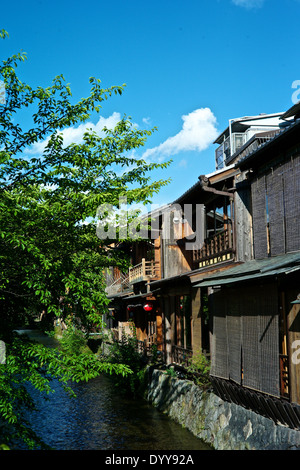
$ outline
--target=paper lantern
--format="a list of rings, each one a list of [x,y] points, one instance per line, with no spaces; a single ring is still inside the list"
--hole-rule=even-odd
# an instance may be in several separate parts
[[[147,312],[148,312],[152,311],[153,307],[152,303],[146,303],[145,305],[144,303],[143,309]]]

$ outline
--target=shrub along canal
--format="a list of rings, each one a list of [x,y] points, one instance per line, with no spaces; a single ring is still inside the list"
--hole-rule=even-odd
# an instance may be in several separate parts
[[[31,412],[28,418],[33,428],[47,445],[56,450],[197,450],[210,450],[208,446],[186,429],[158,410],[143,399],[124,396],[107,376],[102,375],[85,383],[71,383],[71,387],[76,394],[76,398],[70,397],[58,383],[54,393],[48,395],[46,401],[35,389],[33,393],[39,410]]]

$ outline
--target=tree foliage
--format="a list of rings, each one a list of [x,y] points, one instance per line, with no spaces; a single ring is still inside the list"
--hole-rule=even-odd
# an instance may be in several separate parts
[[[165,168],[167,164],[150,164],[134,155],[133,151],[144,145],[148,136],[154,131],[139,130],[126,115],[113,129],[104,128],[101,136],[91,129],[86,129],[81,143],[64,143],[64,129],[85,124],[97,115],[106,100],[113,95],[122,95],[125,85],[103,88],[99,79],[90,78],[90,95],[73,104],[71,89],[62,75],[55,77],[50,86],[33,88],[18,77],[17,68],[26,58],[25,53],[18,53],[3,61],[0,67],[0,77],[5,88],[5,98],[0,103],[0,339],[7,343],[7,364],[1,365],[0,388],[0,411],[2,418],[16,425],[17,417],[15,407],[22,398],[22,388],[12,386],[17,375],[20,384],[29,379],[38,388],[48,388],[45,374],[61,375],[63,379],[85,379],[108,366],[93,362],[83,363],[79,360],[46,350],[37,345],[16,346],[13,330],[44,310],[46,318],[74,315],[86,330],[101,324],[102,315],[107,308],[103,270],[110,265],[125,266],[127,261],[119,251],[112,251],[110,247],[111,240],[100,240],[96,235],[96,215],[98,206],[104,204],[117,205],[121,196],[125,196],[128,204],[146,202],[168,181],[151,181],[151,170]],[[39,154],[33,151],[35,143],[45,143]],[[114,366],[111,370],[127,373],[128,368]],[[0,36],[3,40],[9,35],[1,29]]]
[[[71,352],[60,349],[46,347],[41,344],[32,342],[26,338],[15,336],[14,340],[8,345],[6,364],[0,364],[0,441],[13,447],[17,441],[22,441],[30,448],[45,448],[46,444],[42,442],[24,417],[26,415],[25,410],[36,410],[35,404],[30,392],[30,387],[33,387],[46,396],[54,391],[56,383],[54,379],[61,383],[67,393],[74,397],[74,393],[69,385],[69,381],[76,382],[89,380],[102,373],[124,376],[131,376],[132,372],[129,366],[122,364],[115,365],[108,362],[101,362],[92,354],[82,354],[75,351]]]

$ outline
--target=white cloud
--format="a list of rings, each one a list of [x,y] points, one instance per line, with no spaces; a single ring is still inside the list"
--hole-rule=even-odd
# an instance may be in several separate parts
[[[234,4],[237,6],[246,7],[244,8],[250,9],[255,8],[259,8],[263,6],[265,0],[232,0],[233,4]]]
[[[146,117],[142,119],[142,121],[144,124],[149,126],[150,124],[151,126],[151,119],[150,117]]]
[[[186,159],[182,159],[179,163],[179,165],[178,163],[179,167],[186,167],[187,165],[187,160]]]
[[[188,114],[182,116],[183,123],[182,128],[175,136],[170,137],[158,146],[148,150],[144,153],[143,158],[148,158],[153,156],[157,157],[161,160],[167,156],[174,155],[184,151],[204,151],[213,142],[218,135],[218,132],[216,126],[216,118],[209,108],[201,108],[195,110]]]
[[[183,123],[182,128],[176,135],[168,138],[162,143],[156,147],[146,150],[143,155],[143,159],[152,157],[156,160],[161,161],[166,157],[188,151],[204,151],[213,142],[218,135],[216,124],[216,118],[209,108],[199,108],[186,115],[182,116]],[[93,129],[100,137],[103,133],[103,128],[106,127],[110,129],[114,128],[121,119],[121,114],[115,111],[112,115],[106,118],[101,116],[96,124],[90,122],[81,124],[77,127],[70,127],[61,131],[64,141],[64,148],[72,143],[82,143],[83,136],[87,129]],[[38,142],[31,146],[27,153],[34,154],[42,154],[46,145],[49,139]],[[179,165],[183,167],[188,163],[184,160],[180,160]],[[143,123],[148,123],[149,118],[145,118]]]
[[[91,129],[99,135],[101,135],[104,127],[111,129],[115,127],[116,125],[121,119],[120,113],[115,112],[107,118],[101,116],[96,124],[94,124],[91,122],[81,124],[77,127],[70,127],[60,131],[62,133],[64,141],[64,146],[66,147],[72,143],[81,143],[83,140],[83,136],[87,129]],[[50,139],[48,137],[46,140],[37,142],[33,145],[28,152],[29,153],[37,154],[38,153],[43,153],[44,149]]]

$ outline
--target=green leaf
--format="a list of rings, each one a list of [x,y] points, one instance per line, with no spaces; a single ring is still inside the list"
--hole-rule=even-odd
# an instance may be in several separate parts
[[[133,158],[131,153],[137,154],[153,131],[144,131],[135,127],[131,119],[124,116],[114,129],[105,129],[100,137],[91,128],[85,131],[82,142],[66,145],[63,130],[86,125],[102,108],[109,97],[122,94],[126,85],[103,87],[99,78],[90,77],[90,94],[77,102],[73,100],[70,86],[61,74],[54,78],[48,87],[32,87],[18,78],[17,71],[27,56],[22,51],[1,62],[0,71],[7,95],[6,106],[1,108],[0,155],[0,324],[0,338],[6,342],[9,353],[7,357],[6,374],[0,374],[0,415],[21,429],[24,424],[19,404],[29,399],[21,388],[28,380],[39,390],[49,391],[49,385],[44,374],[57,377],[64,382],[71,380],[85,380],[102,372],[126,376],[131,375],[130,367],[123,364],[106,364],[85,355],[78,357],[71,352],[58,353],[27,345],[14,340],[14,330],[23,324],[31,324],[43,315],[43,320],[49,327],[53,326],[53,316],[62,317],[65,322],[74,317],[85,331],[95,328],[102,329],[102,315],[107,312],[108,303],[104,271],[108,266],[118,266],[123,269],[129,264],[126,255],[110,249],[111,240],[100,240],[96,234],[97,209],[102,203],[117,207],[121,196],[126,196],[129,204],[150,201],[153,194],[166,184],[168,180],[153,181],[153,172],[167,168],[168,164],[150,164],[139,157]],[[31,431],[25,427],[22,436],[32,447]],[[46,143],[40,152],[32,153],[37,142]],[[1,29],[0,38],[7,38],[9,33]],[[82,223],[93,219],[94,223]]]

